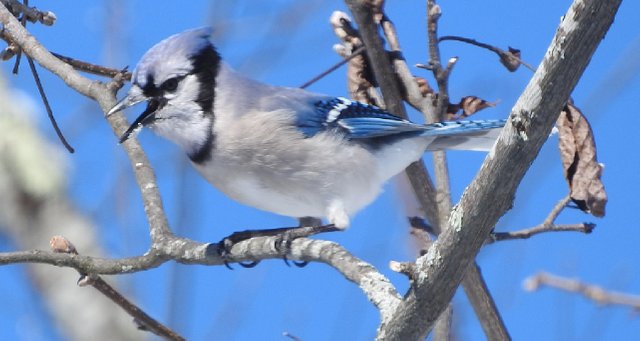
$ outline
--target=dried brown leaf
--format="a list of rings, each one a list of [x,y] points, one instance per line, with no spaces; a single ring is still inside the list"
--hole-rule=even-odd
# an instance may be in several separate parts
[[[350,60],[347,67],[347,75],[348,89],[351,97],[355,100],[364,103],[373,104],[371,105],[381,106],[375,94],[375,79],[366,58],[362,54]]]
[[[571,199],[580,209],[597,217],[605,216],[605,207],[608,199],[604,186],[601,180],[603,166],[597,162],[596,146],[590,125],[578,108],[570,100],[559,116],[557,123],[559,138],[559,147],[566,179],[569,186]]]
[[[381,106],[382,104],[377,95],[375,88],[377,85],[371,68],[365,54],[360,54],[349,61],[347,67],[347,83],[350,97],[357,101],[374,105]],[[338,49],[343,57],[347,57],[363,45],[358,32],[353,26],[350,18],[345,12],[335,11],[330,18],[330,22],[336,35],[342,42],[342,48]]]
[[[511,73],[517,70],[521,64],[521,51],[510,46],[508,51],[499,50],[499,55],[501,64],[507,68]]]
[[[465,118],[470,116],[481,110],[482,110],[488,107],[494,107],[498,102],[489,102],[478,97],[474,96],[467,96],[462,98],[460,102],[456,104],[449,103],[446,116],[447,120],[457,120]],[[462,110],[462,114],[458,115],[458,111]]]

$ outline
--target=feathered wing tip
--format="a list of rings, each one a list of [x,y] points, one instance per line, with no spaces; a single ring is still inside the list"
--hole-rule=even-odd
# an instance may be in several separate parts
[[[437,136],[428,146],[426,149],[430,151],[447,149],[450,150],[490,151],[507,120],[485,120],[483,121],[463,121],[436,123],[428,126],[433,128],[426,131],[423,135],[430,136]]]

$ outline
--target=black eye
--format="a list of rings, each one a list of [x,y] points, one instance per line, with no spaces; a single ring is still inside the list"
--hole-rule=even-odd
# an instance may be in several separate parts
[[[178,84],[181,79],[180,77],[175,77],[167,80],[161,84],[161,88],[162,90],[172,92],[176,90],[178,86]]]

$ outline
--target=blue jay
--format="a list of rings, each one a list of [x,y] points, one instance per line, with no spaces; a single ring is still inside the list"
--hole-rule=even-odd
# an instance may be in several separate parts
[[[210,40],[211,29],[201,28],[178,33],[162,41],[146,52],[135,68],[127,95],[109,111],[109,115],[141,102],[147,102],[147,107],[122,136],[120,142],[125,141],[144,126],[179,145],[186,153],[194,166],[205,179],[232,199],[259,209],[293,217],[323,217],[338,230],[349,226],[351,216],[374,200],[385,182],[422,156],[425,151],[445,149],[490,150],[505,120],[447,122],[423,125],[414,123],[386,112],[379,108],[340,97],[322,95],[299,89],[267,85],[240,75],[224,63]]]

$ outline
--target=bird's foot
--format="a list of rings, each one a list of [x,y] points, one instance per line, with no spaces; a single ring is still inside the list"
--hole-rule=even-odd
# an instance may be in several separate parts
[[[275,247],[283,256],[284,263],[290,266],[290,264],[287,255],[291,254],[291,244],[296,239],[309,237],[318,234],[328,232],[340,231],[341,229],[337,228],[332,224],[327,225],[313,226],[302,226],[290,229],[279,234],[277,236],[275,243]],[[309,263],[306,261],[297,262],[292,260],[293,264],[298,267],[303,267]]]
[[[215,245],[217,254],[223,259],[226,267],[232,270],[232,268],[227,260],[234,245],[245,240],[257,237],[277,237],[274,245],[277,251],[281,253],[286,264],[290,265],[287,255],[291,253],[291,244],[294,239],[312,236],[321,233],[328,232],[341,231],[332,224],[328,225],[295,227],[289,227],[272,229],[256,230],[250,230],[235,232],[223,239]],[[252,261],[248,262],[238,262],[242,267],[249,268],[255,267],[260,261]],[[301,267],[305,266],[308,262],[297,262],[293,261],[294,265]]]

